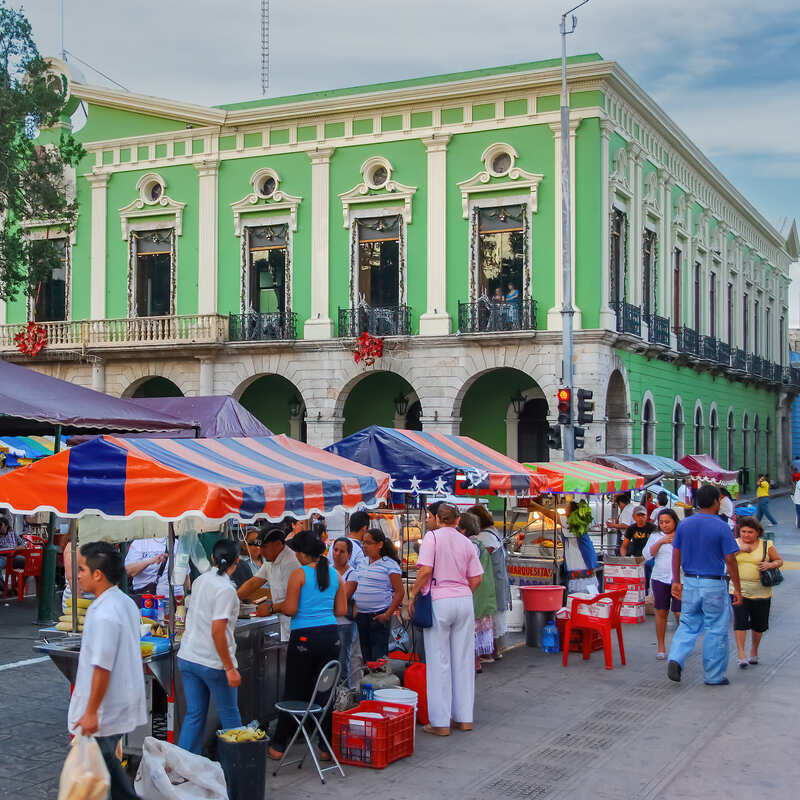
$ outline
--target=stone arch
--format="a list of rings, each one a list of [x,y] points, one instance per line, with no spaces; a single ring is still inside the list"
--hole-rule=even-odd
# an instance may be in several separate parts
[[[306,405],[302,390],[295,382],[281,374],[266,372],[249,376],[235,388],[232,394],[243,406],[275,434],[286,434],[297,440],[306,441]]]
[[[606,438],[606,450],[611,453],[620,452],[630,452],[632,445],[631,439],[632,427],[629,399],[629,389],[624,371],[615,368],[610,374],[605,394]]]
[[[642,452],[646,454],[656,454],[656,428],[657,422],[655,408],[655,400],[651,390],[646,390],[642,399],[641,434]]]
[[[699,398],[695,403],[692,421],[693,425],[693,440],[695,453],[700,454],[705,453],[704,420],[704,414],[702,402]]]
[[[180,386],[173,381],[160,375],[148,374],[133,381],[124,391],[122,395],[123,398],[143,398],[166,397],[175,397],[184,396],[184,393]]]

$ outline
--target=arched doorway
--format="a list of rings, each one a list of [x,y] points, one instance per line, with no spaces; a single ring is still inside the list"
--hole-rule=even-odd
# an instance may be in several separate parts
[[[718,417],[716,408],[712,408],[710,412],[709,420],[710,452],[711,458],[716,461],[718,460]]]
[[[678,402],[675,406],[673,417],[673,459],[678,460],[684,456],[684,426],[682,405]]]
[[[646,454],[655,454],[655,427],[653,403],[649,398],[644,403],[642,415],[642,452]]]
[[[414,409],[415,404],[420,405],[415,391],[408,381],[396,373],[385,371],[377,371],[364,374],[351,387],[344,402],[342,415],[344,419],[343,428],[343,436],[348,436],[371,425],[377,425],[385,427],[408,427],[409,420],[421,429],[419,419],[422,413],[421,407]]]
[[[183,393],[175,383],[166,378],[159,376],[153,376],[143,380],[129,389],[129,393],[125,395],[133,399],[142,398],[182,397]]]
[[[239,396],[239,402],[268,428],[273,434],[285,434],[301,441],[307,441],[304,401],[298,389],[292,382],[277,374],[260,375],[249,383]]]
[[[610,376],[606,396],[606,451],[610,453],[624,453],[630,451],[631,444],[629,440],[630,428],[630,416],[628,410],[628,402],[627,391],[624,379],[619,370],[615,370]]]
[[[705,452],[703,422],[703,416],[702,407],[698,405],[695,410],[694,423],[694,452],[697,454],[701,454]]]
[[[490,370],[479,375],[471,382],[465,392],[457,415],[461,417],[460,433],[469,436],[496,450],[519,460],[524,456],[529,460],[549,460],[546,444],[547,404],[540,387],[529,375],[517,369],[505,367]],[[545,430],[543,449],[541,443],[543,426]],[[543,402],[530,404],[538,399]]]

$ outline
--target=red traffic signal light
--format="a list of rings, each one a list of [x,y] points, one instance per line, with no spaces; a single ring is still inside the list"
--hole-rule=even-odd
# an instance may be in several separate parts
[[[571,422],[571,390],[567,388],[560,388],[557,393],[558,405],[558,424],[563,425],[569,425]]]
[[[568,403],[571,398],[571,391],[566,388],[562,388],[558,391],[557,395],[559,403],[566,402]]]

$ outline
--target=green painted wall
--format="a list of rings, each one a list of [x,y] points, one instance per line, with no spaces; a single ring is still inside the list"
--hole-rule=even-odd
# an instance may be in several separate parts
[[[110,108],[89,103],[88,108],[88,117],[85,125],[75,133],[76,138],[83,142],[88,142],[168,132],[185,129],[185,123],[178,120],[169,119]]]
[[[592,118],[583,121],[577,131],[575,154],[575,206],[576,210],[575,229],[576,242],[574,258],[576,279],[575,300],[582,313],[582,327],[587,328],[598,327],[602,282],[602,206],[601,153],[602,143],[599,120]]]
[[[378,425],[386,427],[394,427],[395,408],[393,400],[400,392],[406,394],[413,389],[405,380],[396,374],[388,372],[374,372],[362,379],[351,391],[345,403],[343,435],[348,436],[370,425]]]
[[[418,332],[419,315],[425,311],[427,287],[427,155],[425,146],[418,140],[338,148],[332,155],[330,170],[331,192],[330,215],[330,311],[332,319],[337,320],[339,307],[346,308],[350,306],[349,229],[343,225],[342,205],[338,195],[348,191],[363,181],[360,168],[369,157],[379,155],[388,159],[393,166],[392,179],[403,184],[418,187],[412,201],[412,222],[406,228],[407,302],[412,310],[412,332]],[[369,193],[376,198],[376,208],[402,208],[402,203],[384,190]]]
[[[291,382],[279,375],[271,374],[260,377],[254,381],[243,393],[239,401],[243,407],[249,411],[265,425],[274,434],[290,434],[289,409],[289,402],[299,395],[296,388]]]
[[[749,434],[748,468],[767,469],[766,426],[769,418],[772,433],[770,447],[768,471],[776,473],[776,440],[777,418],[774,393],[766,389],[697,371],[688,366],[678,367],[670,363],[619,350],[618,355],[627,368],[630,390],[630,405],[633,421],[633,452],[641,452],[641,418],[643,411],[645,392],[649,390],[655,398],[656,438],[656,454],[671,457],[673,453],[673,413],[676,395],[682,399],[684,427],[684,453],[695,453],[695,435],[694,420],[696,401],[701,400],[703,411],[703,434],[704,452],[710,453],[710,414],[712,403],[716,403],[718,419],[718,462],[728,468],[727,443],[728,412],[733,408],[735,424],[734,442],[734,460],[730,468],[738,469],[744,465],[742,429],[744,414],[748,414],[751,429],[758,414],[760,425],[760,447],[756,452],[753,432]],[[633,413],[637,402],[639,413]]]
[[[469,221],[463,217],[461,192],[456,184],[472,177],[484,167],[480,155],[491,144],[502,141],[513,146],[519,155],[515,165],[529,172],[545,175],[539,186],[538,212],[533,215],[531,234],[533,253],[532,264],[532,295],[537,303],[538,327],[545,328],[547,310],[552,307],[555,299],[554,280],[555,236],[554,183],[554,138],[549,126],[539,125],[495,131],[478,132],[454,135],[448,145],[447,158],[447,308],[456,326],[458,317],[458,303],[469,300],[469,276],[470,262]],[[508,182],[507,178],[492,179],[498,183]]]
[[[526,374],[512,368],[499,368],[479,377],[468,390],[462,402],[460,433],[473,438],[502,453],[506,453],[507,438],[505,421],[511,397],[515,395],[518,389],[524,391],[536,383]]]

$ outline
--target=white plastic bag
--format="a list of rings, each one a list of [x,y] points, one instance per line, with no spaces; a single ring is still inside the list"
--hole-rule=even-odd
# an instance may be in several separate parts
[[[79,735],[75,735],[60,775],[58,800],[106,800],[110,787],[110,776],[98,744],[94,737]]]
[[[137,794],[144,800],[228,800],[226,784],[221,765],[202,756],[196,755],[174,745],[151,737],[146,737],[143,744],[143,753],[134,784]]]

